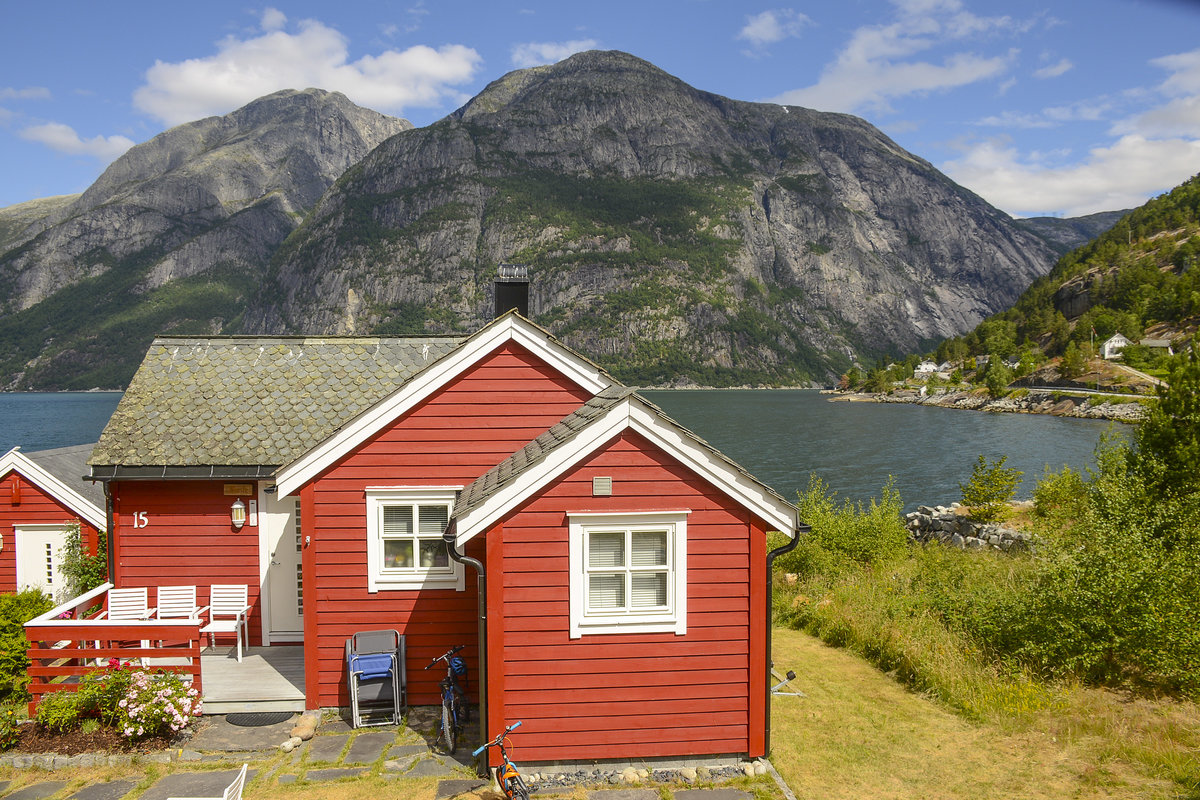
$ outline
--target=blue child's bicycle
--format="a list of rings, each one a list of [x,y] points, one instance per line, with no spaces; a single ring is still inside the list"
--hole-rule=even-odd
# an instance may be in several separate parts
[[[465,647],[459,644],[442,655],[432,660],[424,669],[429,670],[439,662],[446,662],[446,676],[439,682],[442,698],[442,709],[437,740],[449,755],[456,752],[459,737],[465,724],[469,719],[469,710],[464,689],[459,683],[460,678],[465,685],[467,671],[465,662],[456,654]]]
[[[504,741],[510,732],[523,724],[520,720],[506,728],[492,740],[484,744],[474,751],[473,755],[478,756],[490,747],[499,747],[502,762],[497,771],[497,781],[505,797],[509,800],[529,800],[529,791],[515,765],[509,758]]]

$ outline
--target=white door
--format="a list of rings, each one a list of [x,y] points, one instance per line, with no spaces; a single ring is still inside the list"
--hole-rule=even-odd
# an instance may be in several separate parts
[[[67,533],[65,526],[57,525],[37,525],[14,526],[17,589],[37,588],[53,598],[64,599],[57,596],[65,590],[65,580],[60,571],[60,564]]]
[[[294,497],[279,498],[274,494],[261,493],[260,528],[264,536],[266,570],[264,592],[266,603],[264,618],[264,641],[268,643],[297,642],[303,639],[303,602],[301,556],[302,552],[299,499]]]

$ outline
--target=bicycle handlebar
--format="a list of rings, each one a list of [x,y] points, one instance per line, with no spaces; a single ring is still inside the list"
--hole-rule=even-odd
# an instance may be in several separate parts
[[[522,725],[523,721],[518,721],[513,724],[505,728],[505,730],[492,740],[482,745],[473,752],[473,756],[477,756],[490,747],[499,745],[505,736],[509,733]]]
[[[433,659],[424,669],[427,670],[432,667],[440,661],[447,659],[465,648],[465,645],[458,645],[453,647],[448,651],[442,655]]]

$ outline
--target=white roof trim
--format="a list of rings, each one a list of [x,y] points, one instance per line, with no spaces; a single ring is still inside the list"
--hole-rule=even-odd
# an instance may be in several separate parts
[[[629,397],[591,423],[571,441],[554,450],[541,462],[528,469],[521,478],[500,489],[476,508],[457,519],[457,544],[460,548],[498,519],[622,431],[633,429],[669,453],[761,518],[773,529],[791,534],[796,526],[795,508],[734,467],[727,461],[639,402],[634,404]]]
[[[15,447],[0,457],[0,479],[13,471],[18,472],[72,510],[98,530],[106,530],[107,520],[105,511],[35,463],[19,451],[19,447]]]
[[[516,342],[537,355],[568,378],[594,395],[611,384],[598,367],[551,340],[549,334],[516,314],[510,314],[484,328],[457,348],[425,369],[390,395],[349,422],[338,432],[277,472],[276,482],[280,496],[289,496],[352,450],[424,400],[496,348],[509,341]]]

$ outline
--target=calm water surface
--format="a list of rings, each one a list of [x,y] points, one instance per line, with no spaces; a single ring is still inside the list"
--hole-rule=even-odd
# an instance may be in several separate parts
[[[1008,464],[1026,473],[1021,495],[1027,496],[1047,465],[1056,470],[1066,464],[1078,470],[1094,465],[1094,449],[1104,432],[1112,427],[1124,435],[1129,428],[1096,421],[1067,419],[1040,415],[996,414],[891,404],[829,402],[829,396],[809,390],[644,391],[646,397],[790,500],[807,485],[809,473],[815,473],[843,498],[862,500],[876,497],[891,474],[907,507],[952,502],[960,497],[958,483],[967,481],[979,453],[991,459],[1007,454]],[[17,444],[27,451],[95,442],[121,396],[119,392],[85,393],[0,393],[0,454]]]
[[[909,510],[921,504],[948,504],[960,498],[959,482],[967,482],[980,453],[991,460],[1007,454],[1007,464],[1026,473],[1019,495],[1027,498],[1047,465],[1056,471],[1066,464],[1076,470],[1094,466],[1094,448],[1109,428],[1126,437],[1130,426],[1041,415],[999,414],[906,405],[857,402],[829,402],[829,396],[812,390],[646,390],[643,395],[791,501],[813,472],[841,497],[862,501],[877,496],[890,474]]]

